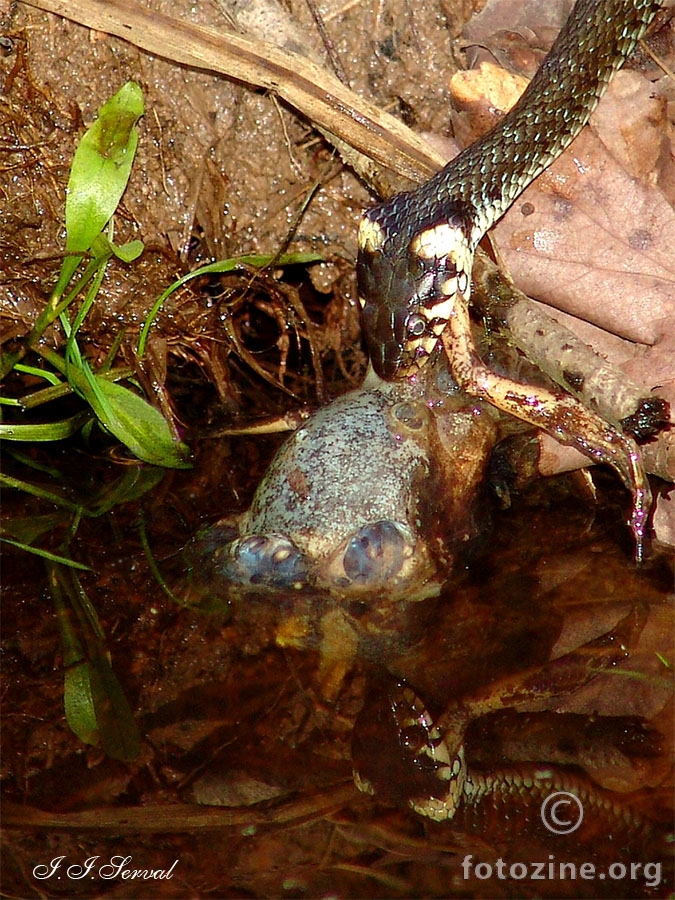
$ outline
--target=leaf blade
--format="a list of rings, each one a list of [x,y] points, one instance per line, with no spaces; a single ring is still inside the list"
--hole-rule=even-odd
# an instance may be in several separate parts
[[[138,133],[135,126],[144,111],[143,96],[139,85],[131,81],[123,85],[117,93],[100,108],[98,117],[82,138],[74,155],[68,186],[65,209],[67,235],[66,250],[71,253],[85,253],[114,213],[126,188],[138,143]]]
[[[131,390],[86,370],[71,372],[71,377],[78,390],[91,406],[100,422],[138,458],[151,464],[170,468],[189,468],[189,449],[184,443],[174,439],[167,422],[160,412]]]

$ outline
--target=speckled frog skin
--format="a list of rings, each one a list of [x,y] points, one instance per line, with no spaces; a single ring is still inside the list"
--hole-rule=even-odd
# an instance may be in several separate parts
[[[371,372],[361,388],[343,395],[311,416],[279,449],[257,491],[249,510],[236,520],[224,520],[202,538],[215,546],[209,565],[213,576],[234,596],[249,592],[287,592],[321,589],[345,597],[373,596],[418,600],[437,594],[440,588],[439,566],[450,564],[454,553],[476,534],[473,510],[497,431],[492,411],[458,391],[442,361],[407,382],[385,383]],[[217,533],[233,538],[217,544]]]

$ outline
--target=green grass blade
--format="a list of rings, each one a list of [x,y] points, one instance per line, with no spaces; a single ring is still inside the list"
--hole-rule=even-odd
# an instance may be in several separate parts
[[[16,371],[42,378],[47,381],[52,385],[60,385],[61,382],[57,375],[49,371],[25,364],[17,364],[15,368]]]
[[[279,266],[298,264],[306,264],[321,261],[322,257],[318,254],[312,253],[297,253],[293,254],[282,254],[277,257],[273,255],[249,255],[231,258],[203,266],[181,277],[171,284],[155,301],[139,335],[138,348],[139,357],[144,356],[149,331],[160,309],[168,297],[191,280],[202,275],[227,273],[235,270],[242,265],[247,265],[262,268],[272,263]]]
[[[0,541],[53,562],[66,566],[82,570],[91,571],[90,567],[86,565],[52,552],[37,548],[24,543],[0,536]]]
[[[29,442],[45,442],[62,440],[71,436],[76,433],[90,416],[87,411],[57,422],[31,425],[0,424],[0,438],[5,440]]]
[[[5,487],[20,490],[38,498],[50,502],[59,507],[78,513],[81,509],[81,505],[55,492],[23,480],[15,478],[4,473],[0,473],[0,485],[4,485]]]

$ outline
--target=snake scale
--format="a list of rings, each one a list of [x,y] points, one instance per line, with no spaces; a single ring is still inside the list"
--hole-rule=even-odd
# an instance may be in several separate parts
[[[459,155],[417,190],[398,194],[365,212],[360,224],[357,275],[365,341],[375,370],[385,381],[408,376],[420,369],[434,352],[447,326],[456,348],[446,346],[453,374],[462,388],[471,381],[469,371],[475,364],[475,353],[469,342],[468,307],[474,251],[485,233],[513,203],[523,190],[562,153],[585,125],[613,75],[631,53],[662,4],[656,0],[577,0],[566,24],[520,100],[493,129]],[[428,759],[426,776],[436,787],[419,791],[422,798],[410,803],[417,811],[436,819],[451,818],[460,804],[496,787],[467,777],[461,746],[453,746],[435,729],[416,697],[391,708],[397,719],[407,721],[415,733],[416,759]],[[632,448],[617,431],[611,438],[630,461],[625,464],[607,458],[633,491],[633,527],[639,555],[650,496],[646,476],[638,463],[631,469]],[[489,376],[481,373],[489,400]],[[357,783],[365,790],[370,786],[357,774]]]

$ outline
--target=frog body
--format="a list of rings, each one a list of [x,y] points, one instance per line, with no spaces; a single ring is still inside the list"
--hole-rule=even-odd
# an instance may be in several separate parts
[[[281,447],[269,467],[247,511],[235,520],[225,520],[216,527],[225,538],[213,550],[212,573],[231,592],[325,590],[343,597],[385,596],[392,600],[420,600],[439,593],[441,561],[445,568],[455,549],[463,546],[478,532],[473,513],[497,430],[492,412],[456,389],[443,362],[406,381],[386,384],[371,372],[362,387],[344,395],[314,413]]]

